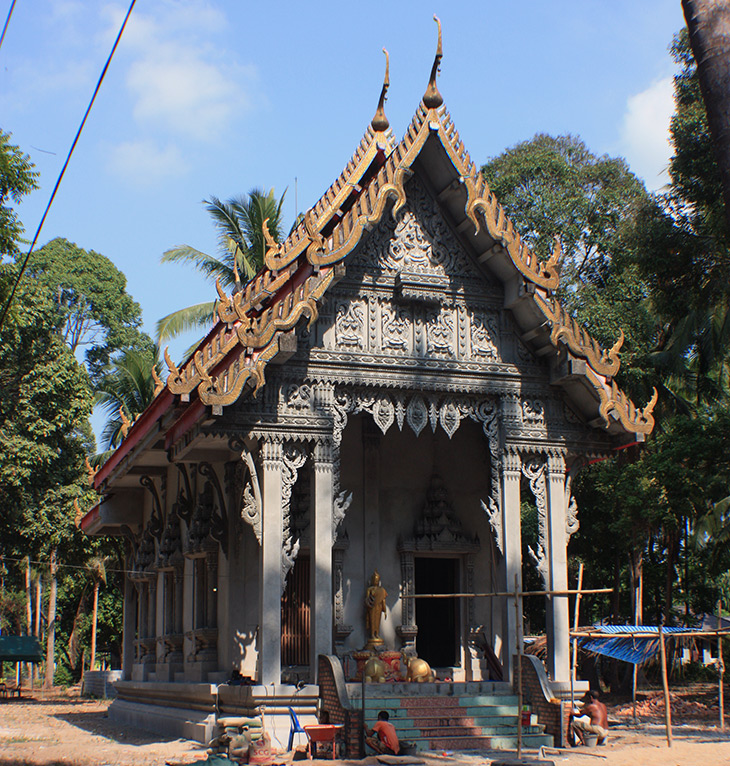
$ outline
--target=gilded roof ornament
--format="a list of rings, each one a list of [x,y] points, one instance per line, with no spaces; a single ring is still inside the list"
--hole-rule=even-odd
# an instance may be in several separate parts
[[[443,104],[443,99],[436,85],[436,78],[439,71],[441,60],[443,56],[442,47],[442,32],[440,19],[434,15],[434,19],[438,26],[438,45],[427,88],[422,100],[425,106],[429,109],[437,108]]]
[[[85,513],[80,507],[77,499],[74,497],[73,504],[74,508],[76,512],[74,520],[75,527],[79,529],[81,521],[85,515]]]
[[[164,389],[165,385],[161,379],[158,373],[155,365],[153,365],[151,371],[151,375],[155,384],[154,391],[154,395],[155,397]]]
[[[384,107],[390,83],[389,78],[389,52],[383,47],[383,52],[386,58],[386,67],[384,80],[376,112],[371,122],[372,129],[377,132],[383,132],[389,128],[389,122],[385,114]]]
[[[120,406],[119,410],[119,414],[122,424],[120,428],[122,439],[125,439],[127,435],[132,424],[132,422],[126,415],[124,411],[124,407]]]

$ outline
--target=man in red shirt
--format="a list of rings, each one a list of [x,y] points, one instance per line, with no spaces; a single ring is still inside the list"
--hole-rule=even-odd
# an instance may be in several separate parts
[[[378,719],[372,730],[365,726],[366,738],[364,742],[379,754],[397,755],[400,750],[399,742],[395,728],[389,721],[389,715],[387,711],[383,710],[378,713]]]

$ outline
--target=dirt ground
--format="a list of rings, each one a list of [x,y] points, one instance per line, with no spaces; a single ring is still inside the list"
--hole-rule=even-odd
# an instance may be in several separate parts
[[[43,698],[36,692],[35,699],[0,701],[0,766],[58,766],[162,766],[167,763],[187,764],[206,759],[205,750],[200,744],[182,740],[168,740],[139,730],[112,725],[106,716],[109,701],[85,700],[71,694]],[[638,726],[633,725],[631,703],[610,708],[611,729],[608,746],[590,750],[575,748],[568,752],[549,751],[543,756],[557,764],[569,766],[673,766],[713,766],[730,763],[730,724],[723,733],[718,727],[716,693],[714,689],[714,717],[713,721],[713,689],[709,688],[689,693],[673,692],[674,740],[671,750],[667,748],[663,719],[664,710],[660,692],[641,694],[638,709],[641,716]],[[427,766],[477,766],[516,759],[515,752],[487,753],[434,752],[422,755]],[[375,757],[356,762],[334,762],[334,766],[345,764],[378,766]],[[524,762],[533,763],[539,760],[538,751],[527,751],[523,755]],[[287,763],[290,759],[283,755],[276,763]]]

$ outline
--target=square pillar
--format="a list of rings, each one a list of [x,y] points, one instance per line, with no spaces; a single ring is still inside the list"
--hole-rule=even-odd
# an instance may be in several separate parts
[[[568,586],[567,567],[567,543],[566,520],[567,501],[565,489],[565,461],[561,454],[548,455],[547,466],[548,536],[549,540],[549,589],[555,591],[566,590]],[[548,662],[548,671],[553,681],[570,681],[570,647],[569,596],[552,596],[547,599],[548,618],[547,622]]]
[[[283,513],[282,481],[283,463],[283,450],[281,441],[267,440],[262,443],[262,505],[261,584],[259,606],[258,656],[259,666],[259,683],[263,685],[274,684],[279,685],[281,681],[281,613],[282,579]]]
[[[505,583],[505,591],[513,591],[515,587],[515,576],[520,590],[522,589],[522,557],[520,491],[522,472],[522,463],[519,450],[506,448],[502,458],[502,523]],[[500,652],[506,680],[513,681],[513,656],[516,651],[516,639],[518,628],[521,636],[522,600],[519,600],[518,615],[515,614],[514,598],[508,598],[503,601],[503,644]]]
[[[124,577],[123,633],[122,667],[124,680],[131,680],[132,674],[132,669],[135,659],[135,639],[137,631],[137,622],[138,618],[135,587],[128,575]],[[130,559],[128,557],[126,568],[131,569]]]
[[[310,555],[311,565],[310,602],[311,606],[310,619],[310,667],[315,683],[318,666],[318,655],[333,653],[333,574],[332,570],[334,469],[332,447],[328,439],[316,442],[313,453],[313,468],[314,474],[312,524]]]

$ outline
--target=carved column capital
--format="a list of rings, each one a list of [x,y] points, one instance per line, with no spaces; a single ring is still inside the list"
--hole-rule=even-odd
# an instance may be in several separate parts
[[[327,437],[321,437],[315,443],[312,452],[313,463],[315,471],[331,470],[335,460],[334,447],[331,439]]]
[[[277,435],[268,435],[261,440],[260,455],[264,470],[276,470],[281,468],[283,464],[283,441],[281,437]]]
[[[507,445],[502,454],[502,467],[505,475],[514,474],[521,475],[522,469],[522,458],[520,452],[515,446]]]
[[[547,456],[547,471],[551,478],[556,475],[559,475],[563,481],[566,469],[565,452],[558,450],[550,450]]]

